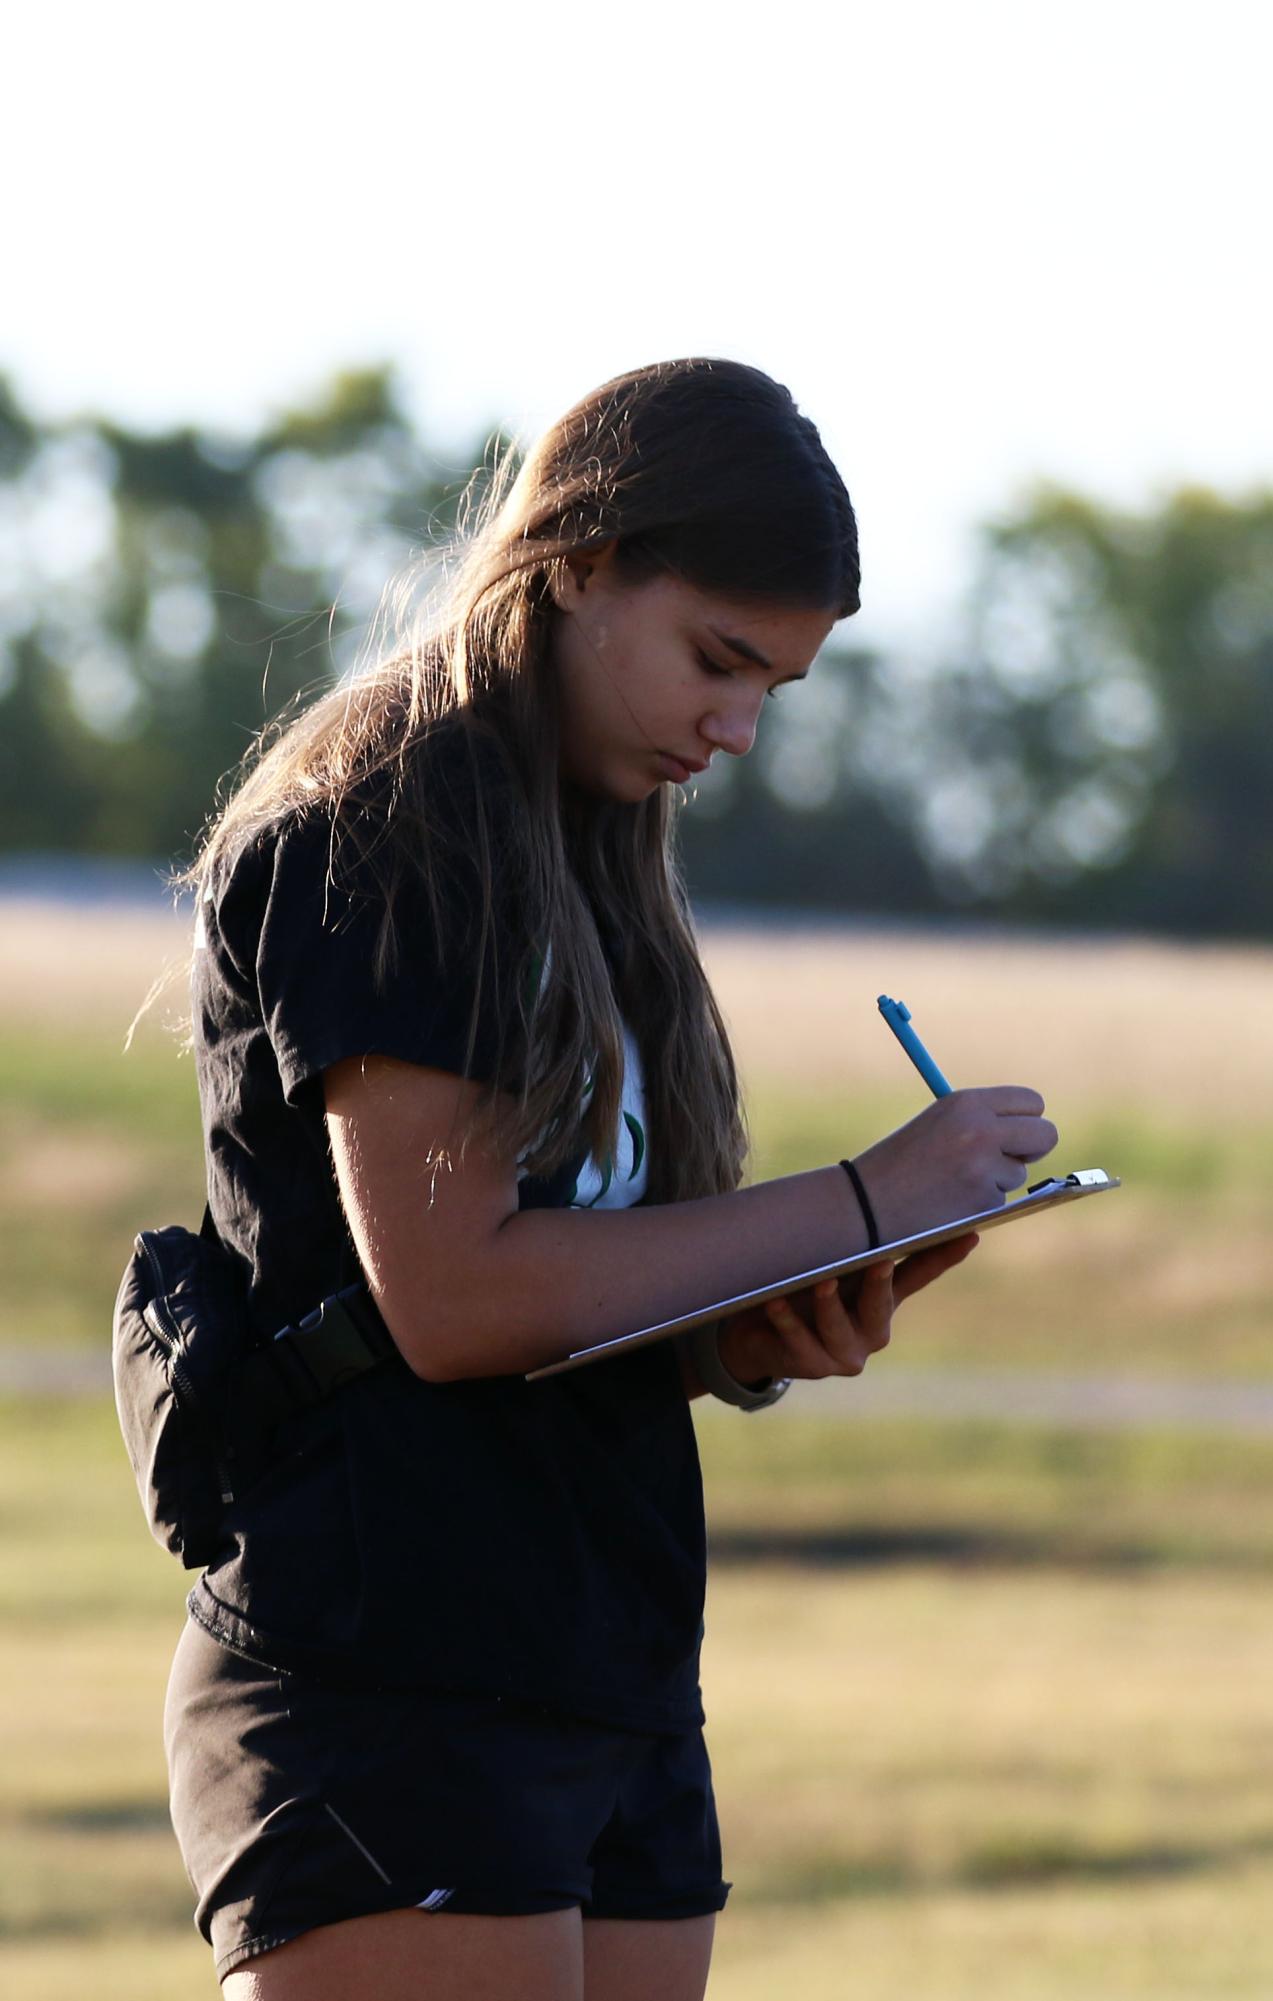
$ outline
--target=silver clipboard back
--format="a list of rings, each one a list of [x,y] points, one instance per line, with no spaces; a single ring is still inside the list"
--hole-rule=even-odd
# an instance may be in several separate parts
[[[885,1260],[897,1263],[910,1256],[972,1232],[983,1232],[1121,1186],[1121,1180],[1100,1169],[1083,1169],[1038,1183],[1013,1201],[880,1246],[695,1309],[686,1314],[581,1349],[556,1362],[527,1373],[526,1380],[532,1383],[661,1340],[767,1301],[808,1288],[822,1280],[842,1276]]]

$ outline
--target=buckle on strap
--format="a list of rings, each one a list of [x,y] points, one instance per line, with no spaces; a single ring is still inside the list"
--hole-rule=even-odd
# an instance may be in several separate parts
[[[304,1403],[323,1401],[338,1388],[380,1363],[392,1353],[395,1344],[361,1285],[329,1296],[295,1326],[281,1331],[269,1348],[294,1382]]]
[[[395,1343],[363,1285],[355,1285],[328,1297],[298,1323],[283,1328],[273,1339],[253,1351],[239,1368],[236,1403],[240,1421],[251,1431],[268,1428],[287,1415],[314,1408],[349,1381],[354,1380],[396,1353]]]

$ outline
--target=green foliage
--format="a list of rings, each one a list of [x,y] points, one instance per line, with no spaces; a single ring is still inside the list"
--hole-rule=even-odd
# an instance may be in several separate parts
[[[909,914],[967,905],[1019,919],[1263,937],[1273,925],[1273,494],[1231,499],[1187,488],[1136,514],[1047,486],[986,530],[965,624],[937,668],[854,649],[835,634],[816,676],[767,712],[753,758],[718,761],[681,822],[689,877],[700,898]],[[0,377],[0,483],[19,551],[0,603],[0,848],[187,858],[207,815],[260,732],[354,666],[385,583],[452,527],[468,467],[451,478],[414,431],[391,366],[352,368],[248,437],[209,437],[187,426],[149,436],[97,418],[41,428]],[[493,434],[470,454],[478,493],[508,439]]]
[[[988,530],[966,653],[936,684],[929,726],[932,749],[929,853],[955,891],[1023,916],[1234,936],[1268,936],[1273,906],[1273,642],[1273,492],[1233,500],[1187,488],[1142,515],[1120,513],[1070,492],[1044,487],[1017,513]]]
[[[0,374],[0,479],[12,479],[24,468],[36,446],[38,435],[37,427],[21,408],[12,385],[6,376]]]
[[[739,763],[720,759],[687,802],[678,821],[681,853],[696,898],[718,904],[797,905],[829,911],[877,912],[895,916],[930,913],[934,903],[933,873],[923,856],[908,803],[883,794],[872,767],[874,734],[891,707],[883,662],[873,656],[843,651],[833,639],[817,670],[823,681],[823,705],[833,711],[823,727],[805,728],[799,705],[805,691],[784,701],[779,716],[765,716],[754,755]]]
[[[20,517],[39,494],[86,527],[78,563],[34,529],[19,594],[0,607],[11,638],[0,688],[0,848],[187,856],[220,788],[260,731],[349,668],[382,586],[454,507],[456,491],[413,434],[387,369],[341,375],[310,407],[287,412],[257,437],[225,441],[186,428],[145,436],[104,421],[83,421],[37,435],[6,388],[0,398],[0,471]],[[378,566],[374,585],[365,572],[372,549]]]

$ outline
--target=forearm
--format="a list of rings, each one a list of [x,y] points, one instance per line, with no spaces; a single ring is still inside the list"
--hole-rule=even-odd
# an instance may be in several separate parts
[[[694,1201],[616,1211],[520,1210],[465,1255],[447,1258],[445,1286],[428,1281],[428,1237],[423,1240],[417,1280],[380,1302],[392,1331],[416,1372],[441,1380],[525,1372],[577,1349],[846,1256],[866,1247],[865,1227],[846,1175],[836,1166]]]
[[[868,1246],[865,1222],[849,1177],[836,1165],[699,1200],[613,1211],[519,1208],[515,1167],[503,1154],[476,1145],[453,1152],[451,1136],[472,1117],[478,1086],[389,1058],[348,1059],[325,1074],[328,1129],[342,1202],[371,1291],[410,1366],[423,1377],[440,1381],[524,1373],[588,1347],[854,1255]],[[1056,1142],[1055,1128],[1041,1117],[1042,1099],[1022,1087],[990,1087],[950,1093],[857,1157],[883,1241],[994,1206]],[[736,1325],[729,1330],[733,1359],[742,1362]]]

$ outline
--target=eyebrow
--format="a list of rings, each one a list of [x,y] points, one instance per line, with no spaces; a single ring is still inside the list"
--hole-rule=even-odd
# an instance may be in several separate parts
[[[707,628],[718,640],[740,656],[772,672],[773,664],[766,656],[748,642],[736,636],[728,634],[713,625]],[[794,674],[785,677],[785,682],[805,679],[805,674]]]

